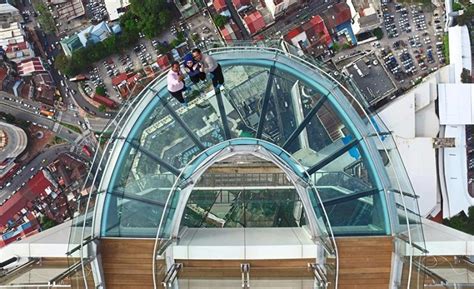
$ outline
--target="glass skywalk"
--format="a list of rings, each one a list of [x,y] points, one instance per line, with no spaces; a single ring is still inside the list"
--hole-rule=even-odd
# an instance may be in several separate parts
[[[137,105],[122,129],[116,147],[122,146],[119,154],[109,160],[109,166],[113,166],[113,172],[106,188],[104,179],[102,186],[107,192],[102,222],[102,236],[125,236],[154,237],[166,199],[180,170],[202,151],[225,140],[247,136],[265,140],[282,148],[296,158],[311,177],[323,200],[328,202],[330,215],[334,216],[334,230],[337,235],[365,235],[390,234],[391,230],[381,177],[375,167],[383,165],[372,144],[367,144],[362,136],[367,133],[367,124],[350,104],[343,92],[335,83],[303,66],[299,67],[289,58],[276,51],[234,51],[235,57],[229,57],[229,52],[216,51],[214,55],[223,66],[226,79],[225,89],[219,95],[205,87],[194,90],[191,94],[196,96],[187,109],[168,95],[162,81],[148,87],[143,93],[141,102]]]
[[[85,214],[76,221],[78,230],[70,238],[90,240],[96,237],[155,238],[161,242],[177,239],[183,228],[306,228],[313,238],[324,244],[330,254],[335,253],[334,236],[400,236],[402,256],[408,256],[411,267],[413,255],[423,255],[424,243],[416,200],[390,133],[376,115],[368,113],[350,82],[342,84],[319,67],[280,49],[249,46],[218,48],[208,50],[222,65],[225,78],[225,89],[215,91],[209,83],[190,87],[188,108],[183,106],[167,93],[165,73],[156,78],[136,97],[128,101],[101,137],[107,139],[101,155],[96,155],[96,171],[88,178],[94,189],[84,206]],[[253,155],[252,161],[235,158],[235,151],[245,147],[247,155]],[[251,171],[242,170],[238,162],[254,164]],[[226,164],[238,172],[231,174]],[[83,218],[93,218],[85,223]]]

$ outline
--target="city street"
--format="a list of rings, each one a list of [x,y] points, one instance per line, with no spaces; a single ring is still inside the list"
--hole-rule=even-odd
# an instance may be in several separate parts
[[[15,106],[14,106],[0,102],[0,111],[11,114],[17,118],[20,119],[41,125],[43,127],[54,132],[57,136],[62,138],[71,143],[75,143],[82,135],[61,125],[60,125],[49,119],[40,115],[36,115]]]
[[[52,146],[37,156],[20,170],[22,171],[17,175],[12,177],[9,181],[10,186],[6,187],[6,185],[0,192],[0,203],[7,199],[14,192],[16,193],[28,180],[40,170],[44,167],[51,163],[56,159],[58,155],[62,153],[71,151],[74,147],[70,144],[62,144],[60,145]]]
[[[0,91],[0,104],[4,104],[8,106],[16,108],[20,111],[46,119],[51,122],[55,122],[43,116],[39,112],[41,108],[42,104],[31,100],[19,98],[7,93]],[[78,123],[80,121],[85,122],[83,117],[78,113],[70,109],[64,111],[57,111],[57,117],[56,121],[73,125],[83,129]],[[110,119],[105,118],[95,117],[89,116],[87,121],[90,125],[90,129],[96,132],[102,131],[106,126]],[[8,98],[9,100],[4,99]]]
[[[268,27],[264,30],[257,34],[262,36],[266,39],[277,39],[284,35],[289,31],[297,26],[298,26],[310,19],[313,16],[321,13],[340,1],[334,0],[315,0],[313,1],[309,1],[303,8],[293,9],[289,9],[284,15],[277,19],[273,25]]]

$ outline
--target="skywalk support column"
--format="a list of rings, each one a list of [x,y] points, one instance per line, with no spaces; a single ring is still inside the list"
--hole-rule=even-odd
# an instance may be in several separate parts
[[[166,108],[174,120],[180,124],[181,126],[196,145],[197,146],[198,146],[201,151],[205,150],[205,146],[204,145],[198,138],[194,133],[185,123],[179,116],[173,108],[172,108],[167,100],[163,98],[160,98],[160,100],[165,108]]]
[[[231,139],[231,135],[229,127],[226,113],[225,108],[222,97],[222,92],[221,94],[220,88],[215,88],[215,94],[219,111],[221,118],[222,124],[223,126],[225,139],[227,140]]]
[[[265,119],[268,108],[269,101],[271,96],[271,92],[274,78],[275,66],[274,64],[270,69],[268,78],[264,97],[263,101],[262,110],[261,112],[257,130],[256,137],[257,138],[261,138],[263,131],[263,127],[265,123]]]

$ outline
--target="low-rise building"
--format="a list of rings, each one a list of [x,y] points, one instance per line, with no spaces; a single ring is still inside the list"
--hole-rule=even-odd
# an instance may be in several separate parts
[[[11,23],[17,22],[21,22],[22,18],[17,8],[8,3],[1,3],[0,6],[0,27],[2,27]]]
[[[189,0],[175,0],[174,2],[176,6],[180,12],[183,18],[188,18],[194,15],[199,12],[199,8],[196,3],[195,1]]]
[[[112,78],[112,84],[118,91],[122,97],[126,98],[130,93],[134,87],[140,76],[138,73],[128,73],[123,72],[116,76],[117,77]],[[100,97],[97,99],[93,99],[100,103],[105,105],[111,108],[115,108],[116,104],[115,103],[105,102]]]
[[[162,70],[166,70],[170,65],[170,58],[168,54],[159,54],[157,58],[157,63],[160,69]]]
[[[50,106],[54,106],[55,96],[55,92],[56,88],[53,80],[51,76],[47,71],[43,73],[39,73],[34,75],[32,79],[35,89],[34,90],[34,99]]]
[[[376,28],[380,27],[382,23],[382,19],[378,15],[377,10],[381,11],[380,10],[380,1],[358,0],[350,0],[352,1],[347,1],[347,5],[349,5],[351,11],[352,17],[352,28],[355,35],[374,30]]]
[[[34,56],[34,52],[28,42],[26,41],[25,34],[19,22],[14,22],[0,26],[0,47],[2,47],[5,52],[5,54],[10,61],[17,63],[23,60]]]
[[[231,43],[235,40],[238,40],[243,39],[241,31],[239,29],[237,24],[236,24],[232,21],[230,21],[230,22],[223,26],[220,30],[222,37],[227,43]]]
[[[223,12],[228,10],[227,7],[226,1],[224,0],[213,0],[213,6],[217,13],[223,13]]]
[[[254,34],[260,31],[266,27],[266,24],[264,19],[262,15],[259,11],[256,10],[246,15],[243,18],[245,24],[250,34]]]
[[[267,9],[269,10],[271,14],[274,19],[277,18],[283,14],[288,8],[294,5],[298,4],[298,0],[264,0]]]
[[[60,41],[61,46],[66,56],[71,57],[74,51],[92,44],[95,44],[103,41],[109,37],[114,33],[110,27],[105,21],[104,21],[98,24],[90,26],[84,29],[78,33],[70,36]],[[121,30],[114,29],[114,31],[119,31]]]
[[[350,7],[346,3],[342,2],[334,5],[329,9],[323,12],[321,15],[328,30],[333,37],[333,39],[340,43],[348,43],[352,45],[357,45],[357,40],[352,29],[351,19],[352,20]]]
[[[20,62],[17,67],[17,71],[20,76],[29,76],[35,73],[47,72],[40,58],[38,57],[32,57],[34,58],[27,59]]]
[[[83,4],[81,0],[68,0],[64,1],[60,1],[64,3],[58,4],[57,3],[57,7],[54,12],[54,16],[56,16],[59,22],[64,21],[70,21],[85,15],[85,9]]]
[[[332,46],[333,42],[328,30],[325,24],[323,19],[318,15],[311,18],[311,19],[300,26],[288,32],[284,37],[285,41],[286,41],[300,49],[305,53],[308,53],[316,57],[322,55],[326,50]]]
[[[130,4],[129,0],[105,0],[104,3],[109,16],[109,20],[112,21],[118,20],[120,16],[124,14]]]

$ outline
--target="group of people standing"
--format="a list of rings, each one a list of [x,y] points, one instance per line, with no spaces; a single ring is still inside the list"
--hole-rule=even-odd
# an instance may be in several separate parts
[[[221,67],[218,63],[212,56],[202,53],[200,49],[196,48],[191,51],[193,52],[184,56],[184,70],[194,85],[202,81],[206,81],[206,77],[208,73],[212,81],[212,83],[215,89],[219,89],[224,83],[224,78]],[[188,89],[184,81],[185,76],[181,69],[179,62],[175,61],[171,63],[171,68],[167,76],[167,84],[168,90],[173,97],[177,99],[180,103],[187,104],[183,92]]]

